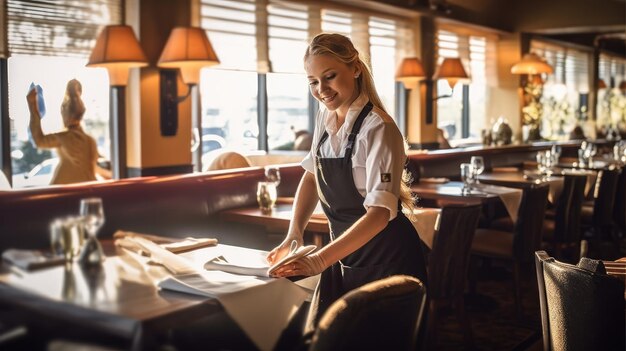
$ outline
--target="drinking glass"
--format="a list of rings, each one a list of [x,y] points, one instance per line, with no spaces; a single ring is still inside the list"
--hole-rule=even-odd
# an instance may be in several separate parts
[[[560,158],[560,156],[562,152],[562,147],[559,145],[554,144],[551,148],[551,154],[553,158],[553,163],[556,164],[557,164]]]
[[[464,192],[468,192],[472,189],[470,187],[473,182],[474,178],[473,169],[472,165],[469,163],[462,163],[460,166],[461,179],[463,183],[463,187],[462,191]]]
[[[277,194],[276,187],[275,183],[271,182],[259,182],[257,188],[257,201],[262,213],[271,213],[277,198]]]
[[[84,219],[84,224],[89,238],[96,237],[96,233],[104,223],[105,219],[103,207],[101,198],[93,197],[95,198],[87,198],[81,199],[80,204],[80,214]]]
[[[539,173],[542,175],[545,173],[546,169],[546,153],[542,151],[538,151],[536,157],[537,164]]]
[[[273,183],[275,187],[279,187],[277,186],[279,185],[281,180],[280,171],[278,167],[266,167],[265,169],[265,173],[266,181],[269,182]]]
[[[100,264],[104,258],[104,254],[100,245],[96,237],[97,232],[104,223],[105,219],[103,207],[101,198],[93,197],[95,198],[89,198],[81,199],[80,206],[80,215],[82,216],[85,229],[88,234],[88,238],[82,249],[80,257],[81,263],[91,265]]]
[[[473,167],[473,168],[475,175],[477,175],[481,174],[484,170],[485,166],[484,164],[484,160],[482,156],[472,156],[470,162]]]
[[[53,254],[61,254],[64,256],[66,263],[71,263],[75,257],[79,254],[84,241],[84,223],[80,217],[68,217],[54,220],[50,225],[50,237]]]

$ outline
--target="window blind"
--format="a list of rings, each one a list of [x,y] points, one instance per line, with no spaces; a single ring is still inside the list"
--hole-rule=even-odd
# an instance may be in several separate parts
[[[546,84],[563,84],[569,88],[577,91],[580,93],[585,93],[589,91],[589,54],[583,51],[537,40],[531,40],[531,51],[544,58],[554,69],[554,73],[547,76]]]
[[[64,0],[41,0],[37,1],[17,0],[7,0],[7,38],[9,51],[12,55],[21,54],[27,55],[72,57],[87,58],[103,26],[121,23],[122,15],[121,0],[98,0],[86,1]]]
[[[220,65],[216,68],[249,71],[257,71],[256,16],[256,6],[254,0],[202,0],[200,8],[200,18],[201,27],[206,29],[210,40],[220,60]]]
[[[269,43],[269,58],[271,62],[272,72],[287,73],[304,73],[303,64],[303,58],[308,42],[308,33],[309,29],[308,18],[308,11],[307,7],[300,4],[293,4],[279,3],[275,1],[271,1],[268,7]]]
[[[618,86],[621,82],[626,80],[626,59],[601,53],[599,59],[599,78],[604,80],[605,83],[609,86]]]

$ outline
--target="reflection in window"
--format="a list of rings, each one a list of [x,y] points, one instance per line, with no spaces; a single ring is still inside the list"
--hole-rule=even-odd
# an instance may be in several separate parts
[[[308,118],[308,98],[307,100],[308,88],[307,81],[304,74],[279,74],[275,73],[267,75],[268,109],[268,143],[269,149],[293,150],[293,144],[295,140],[295,132],[307,130],[309,125]]]
[[[216,69],[204,69],[201,74],[200,87],[202,102],[203,155],[217,148],[224,147],[239,151],[257,150],[258,144],[257,140],[258,134],[257,107],[257,74],[253,72],[220,70]]]
[[[38,150],[30,140],[29,123],[30,118],[26,101],[26,96],[31,82],[42,86],[46,109],[46,113],[42,120],[42,130],[47,134],[64,130],[60,109],[68,81],[76,77],[82,84],[83,92],[82,97],[86,108],[86,112],[83,118],[82,125],[86,133],[92,136],[96,141],[100,155],[109,159],[110,142],[109,137],[109,88],[107,72],[103,69],[85,68],[87,59],[78,58],[46,57],[16,55],[8,59],[9,101],[9,113],[11,121],[11,149],[13,173],[14,178],[23,177],[22,173],[27,173],[41,162],[54,156],[55,151]]]

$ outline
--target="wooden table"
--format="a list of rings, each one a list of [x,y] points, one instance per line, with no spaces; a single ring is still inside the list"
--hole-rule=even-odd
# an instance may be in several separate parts
[[[28,325],[29,332],[43,330],[46,337],[63,338],[85,340],[124,349],[153,349],[160,344],[170,328],[179,327],[223,310],[215,299],[166,291],[159,291],[141,267],[133,266],[137,262],[121,256],[109,256],[99,269],[85,269],[76,263],[68,267],[58,266],[27,272],[18,270],[5,263],[0,266],[0,305],[23,314]],[[114,251],[111,241],[102,243],[108,254]],[[31,337],[43,337],[35,332]]]
[[[264,226],[269,230],[286,232],[289,228],[289,224],[293,215],[293,207],[291,203],[282,202],[277,204],[270,213],[263,213],[258,206],[238,208],[222,211],[220,214],[220,218],[226,221],[230,221],[244,223],[260,225]],[[304,232],[311,233],[314,245],[322,247],[325,239],[326,241],[330,231],[327,217],[321,212],[316,211],[311,217]]]
[[[411,190],[420,198],[435,200],[445,200],[453,202],[468,203],[478,203],[485,204],[487,203],[500,202],[499,195],[486,193],[474,190],[469,193],[463,190],[463,182],[451,181],[444,183],[439,183],[421,182],[411,185]]]

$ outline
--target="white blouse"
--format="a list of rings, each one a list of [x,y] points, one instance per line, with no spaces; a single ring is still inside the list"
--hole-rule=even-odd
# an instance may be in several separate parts
[[[392,118],[386,113],[375,106],[365,119],[357,136],[352,156],[353,178],[356,188],[365,199],[363,204],[366,209],[371,206],[384,207],[390,210],[390,221],[396,217],[398,208],[398,201],[403,170],[407,158],[404,139]],[[336,123],[336,113],[329,111],[322,107],[318,112],[316,118],[316,123],[311,150],[303,160],[301,164],[306,171],[314,173],[317,146],[324,131],[328,133],[327,141],[321,145],[320,153],[323,158],[338,158],[344,156],[349,134],[357,117],[368,100],[367,96],[361,95],[354,101],[350,107],[343,125],[338,129]]]

